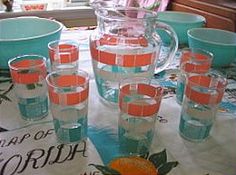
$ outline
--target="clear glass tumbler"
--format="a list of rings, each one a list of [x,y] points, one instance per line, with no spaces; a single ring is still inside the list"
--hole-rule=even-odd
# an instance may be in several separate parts
[[[14,89],[17,99],[19,109],[22,117],[26,120],[38,120],[44,117],[48,114],[48,105],[47,88],[45,79],[47,74],[46,62],[46,58],[42,56],[38,55],[23,55],[9,60],[8,64],[10,69],[11,75],[14,85]]]
[[[179,126],[179,131],[181,136],[186,139],[192,141],[202,141],[208,138],[216,116],[218,107],[223,97],[225,89],[227,84],[227,80],[220,73],[213,71],[215,72],[210,72],[206,74],[199,75],[195,75],[188,77],[185,92],[182,108]]]
[[[213,54],[207,51],[201,49],[195,48],[186,48],[181,51],[180,66],[180,71],[178,75],[177,81],[176,96],[177,102],[180,104],[182,104],[184,93],[186,81],[187,77],[195,74],[199,74],[206,73],[210,70],[213,57]]]
[[[60,70],[64,70],[66,69],[72,71],[77,71],[78,67],[79,53],[79,45],[76,41],[72,40],[55,40],[57,41],[52,41],[48,44],[49,54],[51,66],[51,70],[53,71]]]
[[[63,143],[68,143],[77,142],[87,137],[87,118],[88,106],[89,84],[89,75],[85,72],[81,70],[74,72],[64,70],[62,71],[56,71],[52,72],[46,77],[50,102],[50,108],[52,113],[55,131],[59,141]]]
[[[150,79],[139,77],[131,78],[124,79],[120,82],[119,89],[119,106],[120,110],[118,126],[119,140],[120,150],[122,154],[132,154],[141,155],[146,154],[149,150],[153,139],[155,128],[155,123],[157,114],[159,110],[160,105],[163,93],[163,89],[158,85],[151,83]]]

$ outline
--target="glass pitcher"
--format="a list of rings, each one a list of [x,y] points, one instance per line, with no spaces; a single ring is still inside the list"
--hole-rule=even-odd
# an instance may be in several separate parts
[[[157,22],[157,16],[156,12],[141,8],[114,6],[111,8],[102,8],[100,6],[94,10],[97,17],[97,27],[90,37],[90,49],[94,74],[98,91],[103,100],[109,104],[116,104],[118,101],[118,90],[120,80],[124,78],[129,78],[135,76],[152,78],[154,73],[158,73],[167,67],[174,56],[178,46],[177,36],[170,26],[163,23]],[[170,36],[172,41],[168,50],[164,58],[160,57],[160,53],[162,42],[156,30],[159,29],[166,31]]]

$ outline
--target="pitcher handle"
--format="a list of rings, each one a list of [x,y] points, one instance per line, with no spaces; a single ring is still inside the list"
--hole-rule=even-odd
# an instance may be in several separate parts
[[[178,49],[178,40],[177,35],[171,26],[168,25],[162,22],[156,21],[155,26],[155,28],[159,30],[163,30],[170,36],[171,40],[170,44],[169,45],[168,50],[165,55],[162,61],[161,59],[160,61],[161,55],[160,53],[159,55],[159,59],[158,57],[155,69],[155,74],[160,72],[164,70],[171,62],[175,56],[176,53]],[[161,36],[155,36],[158,37],[158,41],[160,37]],[[156,30],[156,33],[154,34],[158,35]],[[161,51],[159,52],[161,53]]]

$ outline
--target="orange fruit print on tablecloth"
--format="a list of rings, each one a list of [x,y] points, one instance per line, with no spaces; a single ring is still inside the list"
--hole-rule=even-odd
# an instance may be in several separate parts
[[[146,159],[139,157],[122,157],[112,160],[108,167],[114,168],[113,169],[118,171],[121,175],[158,175],[158,173],[155,167],[151,162]]]

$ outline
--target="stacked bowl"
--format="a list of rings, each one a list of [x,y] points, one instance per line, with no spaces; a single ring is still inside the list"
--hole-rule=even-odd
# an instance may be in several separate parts
[[[197,14],[184,12],[174,11],[163,11],[158,13],[157,21],[166,23],[172,27],[176,33],[178,38],[179,44],[179,48],[187,47],[194,48],[198,48],[203,49],[212,53],[213,55],[213,60],[212,67],[221,67],[228,66],[236,60],[236,33],[224,30],[211,28],[207,28],[205,25],[207,20],[202,16]],[[169,39],[167,34],[163,31],[157,31],[162,39],[164,44],[169,44]]]

